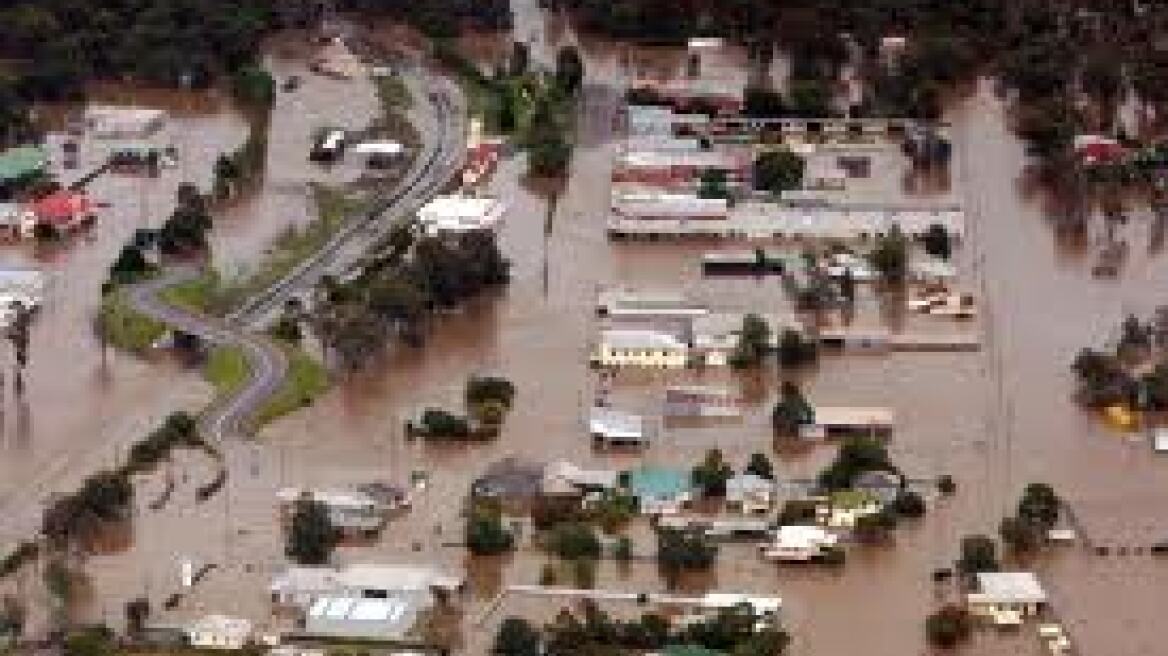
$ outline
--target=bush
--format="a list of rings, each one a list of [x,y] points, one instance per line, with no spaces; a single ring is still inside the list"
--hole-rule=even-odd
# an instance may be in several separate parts
[[[908,518],[919,518],[925,514],[927,509],[924,501],[920,494],[910,490],[902,490],[893,501],[892,506],[893,510],[900,516]]]
[[[495,507],[484,504],[477,504],[470,513],[467,519],[465,538],[468,548],[473,555],[495,555],[503,553],[512,549],[514,545],[514,536],[504,527],[500,510]]]
[[[929,226],[923,238],[924,246],[926,253],[944,260],[948,260],[952,252],[952,247],[951,238],[946,228],[940,224],[934,223]]]
[[[982,535],[968,535],[961,540],[961,554],[957,564],[960,571],[967,575],[971,575],[982,572],[993,572],[998,570],[999,566],[996,555],[996,545],[989,537]]]
[[[574,560],[589,558],[595,559],[599,557],[601,552],[601,544],[593,529],[589,525],[582,523],[565,523],[556,527],[550,532],[547,543],[548,549],[563,559]]]
[[[938,491],[945,496],[952,496],[956,491],[956,483],[951,475],[946,474],[937,478],[937,485]]]
[[[972,631],[972,621],[968,611],[960,606],[950,604],[943,607],[926,618],[925,628],[927,640],[933,646],[947,649],[952,648],[969,639]]]
[[[538,631],[525,619],[511,617],[502,621],[491,651],[492,656],[538,656],[541,652],[541,639]]]

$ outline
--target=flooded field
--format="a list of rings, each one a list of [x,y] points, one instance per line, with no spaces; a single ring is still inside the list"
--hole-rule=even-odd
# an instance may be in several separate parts
[[[376,544],[341,548],[341,562],[438,562],[470,570],[465,654],[483,654],[498,621],[509,613],[550,617],[560,605],[533,598],[509,598],[490,616],[479,615],[507,583],[535,583],[546,557],[528,543],[505,561],[468,561],[461,541],[461,503],[470,483],[488,463],[507,456],[627,469],[643,461],[689,467],[710,447],[719,446],[738,469],[752,451],[773,452],[768,416],[779,384],[776,371],[620,374],[614,384],[617,395],[652,400],[665,382],[709,380],[739,388],[749,402],[744,420],[713,429],[679,430],[641,456],[593,452],[583,423],[598,384],[587,364],[596,289],[606,283],[683,288],[697,300],[730,311],[783,312],[790,305],[777,279],[706,279],[698,268],[703,246],[610,243],[605,234],[615,115],[631,61],[685,62],[677,52],[585,45],[588,79],[571,178],[554,200],[525,181],[522,158],[505,160],[489,190],[511,206],[499,242],[515,266],[509,288],[437,322],[423,350],[395,349],[367,371],[352,375],[314,406],[270,425],[255,443],[230,444],[228,487],[205,505],[193,503],[193,490],[207,474],[199,462],[179,460],[175,500],[160,512],[142,508],[125,552],[91,558],[89,572],[102,597],[86,614],[119,625],[123,600],[146,593],[156,604],[177,589],[181,558],[218,565],[172,615],[179,617],[214,612],[268,618],[266,583],[285,563],[275,504],[275,491],[286,485],[334,485],[382,480],[404,483],[415,469],[429,472],[430,483]],[[749,545],[726,546],[710,579],[687,582],[694,587],[781,595],[799,656],[820,656],[858,651],[881,656],[925,653],[923,618],[953,590],[932,584],[929,573],[952,562],[965,533],[994,534],[1027,482],[1046,481],[1068,500],[1093,543],[1131,549],[1101,557],[1080,545],[1055,550],[1033,563],[1083,655],[1133,656],[1157,653],[1159,608],[1168,600],[1168,565],[1152,558],[1146,547],[1168,536],[1168,463],[1156,459],[1145,441],[1125,441],[1073,405],[1068,364],[1080,347],[1105,341],[1125,313],[1147,315],[1168,296],[1168,264],[1156,248],[1145,216],[1124,227],[1134,252],[1117,280],[1093,279],[1090,258],[1064,246],[1038,198],[1023,193],[1024,149],[1005,127],[1004,108],[985,84],[953,108],[953,194],[966,205],[968,237],[957,255],[961,273],[982,304],[980,352],[827,357],[801,378],[813,403],[890,406],[898,420],[890,446],[893,459],[913,479],[951,473],[959,492],[932,505],[928,517],[898,528],[893,546],[852,548],[841,570],[773,566],[761,561]],[[71,440],[108,443],[108,424],[133,423],[129,415],[202,401],[206,391],[194,377],[115,355],[104,371],[85,324],[106,267],[142,212],[115,204],[109,211],[127,213],[116,230],[106,220],[93,244],[81,243],[50,263],[61,271],[57,295],[34,335],[28,437],[5,428],[4,489],[34,486],[65,453],[82,453]],[[374,109],[372,95],[308,77],[300,91],[279,99],[265,192],[240,204],[216,229],[217,251],[227,262],[244,261],[285,224],[307,216],[302,184],[307,133],[327,109],[295,105],[345,95],[353,122]],[[483,445],[435,448],[404,440],[403,421],[425,405],[455,406],[468,375],[497,372],[517,384],[517,402],[499,439]],[[654,566],[642,562],[620,569],[607,561],[600,566],[597,587],[634,591],[663,589]],[[565,29],[544,30],[532,3],[517,1],[516,35],[532,38],[536,60],[550,62]],[[834,454],[831,446],[776,455],[779,478],[811,477]],[[979,635],[976,654],[1040,653],[1031,626],[1014,636]],[[132,198],[138,181],[101,178],[112,198]],[[226,119],[197,133],[238,140],[242,126]],[[654,541],[642,522],[631,530],[637,553],[651,553]],[[191,169],[205,172],[220,145],[209,145]],[[299,67],[272,57],[277,78]],[[123,433],[133,439],[150,423],[144,418]],[[150,207],[164,209],[171,195],[160,190]],[[5,415],[6,426],[18,426],[16,411]]]

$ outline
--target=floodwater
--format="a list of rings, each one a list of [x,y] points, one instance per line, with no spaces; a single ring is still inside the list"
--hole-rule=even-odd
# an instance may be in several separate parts
[[[175,409],[199,410],[210,399],[210,389],[195,372],[161,357],[143,359],[109,349],[104,355],[91,328],[108,268],[137,228],[159,226],[171,212],[176,188],[185,180],[210,190],[214,159],[242,143],[248,126],[217,91],[187,94],[104,87],[93,89],[94,101],[164,108],[169,112],[167,126],[150,141],[178,148],[180,160],[155,178],[143,175],[108,173],[98,177],[87,186],[91,198],[101,205],[97,228],[58,247],[40,248],[28,243],[0,247],[0,261],[6,266],[37,266],[50,274],[51,282],[44,307],[34,323],[25,393],[19,398],[12,387],[12,358],[6,346],[0,364],[4,371],[0,407],[0,545],[9,545],[36,534],[43,502],[55,494],[71,491],[92,471],[115,465],[124,451]],[[273,114],[267,174],[261,185],[219,212],[212,238],[216,266],[232,275],[255,265],[257,254],[280,230],[313,217],[307,181],[337,184],[354,181],[362,174],[359,164],[341,164],[329,170],[315,168],[306,161],[312,131],[322,124],[364,128],[378,110],[371,83],[325,79],[308,73],[303,35],[290,35],[271,45],[270,66],[279,81],[294,73],[304,79],[298,91],[279,94]],[[79,169],[59,172],[60,181],[67,184],[101,164],[111,142],[82,137]],[[50,135],[53,161],[59,161],[62,135]],[[47,108],[51,116],[70,108]]]
[[[587,48],[589,75],[572,174],[549,215],[549,195],[524,182],[522,159],[505,160],[489,189],[511,205],[499,242],[515,265],[509,288],[438,321],[424,350],[394,349],[368,371],[351,376],[314,406],[266,427],[255,444],[235,444],[227,454],[232,475],[225,491],[202,506],[190,502],[194,482],[181,486],[171,507],[137,517],[137,541],[125,554],[92,558],[91,574],[107,600],[97,612],[115,624],[121,617],[118,599],[148,592],[156,604],[177,588],[180,558],[219,564],[176,613],[227,612],[265,620],[267,580],[285,564],[273,497],[281,485],[333,485],[378,480],[404,482],[415,469],[431,475],[414,508],[373,545],[341,548],[339,560],[436,562],[471,570],[465,653],[482,654],[498,620],[508,614],[551,617],[558,604],[511,598],[479,625],[477,616],[503,584],[534,583],[546,558],[527,544],[505,561],[468,562],[460,540],[460,506],[469,483],[489,462],[507,456],[622,468],[644,461],[689,467],[710,447],[719,445],[738,468],[752,451],[772,452],[767,417],[778,385],[775,371],[739,376],[730,373],[620,374],[614,393],[629,399],[652,398],[664,381],[701,380],[741,386],[751,401],[744,421],[714,430],[678,430],[642,457],[592,452],[582,423],[597,384],[587,365],[595,290],[602,283],[681,286],[698,299],[730,311],[782,311],[788,304],[777,280],[703,279],[698,270],[699,247],[662,244],[610,244],[604,232],[612,144],[611,124],[626,74],[620,55]],[[1079,347],[1104,342],[1125,313],[1148,314],[1168,292],[1168,263],[1141,245],[1150,240],[1146,222],[1138,218],[1123,229],[1135,248],[1118,280],[1093,279],[1090,258],[1064,247],[1039,199],[1023,192],[1024,149],[1006,129],[1003,108],[985,84],[953,108],[953,193],[967,204],[969,235],[957,258],[965,281],[981,297],[983,349],[976,353],[828,357],[803,379],[813,403],[892,406],[898,415],[891,456],[913,479],[951,473],[959,486],[956,496],[934,503],[927,518],[897,529],[894,545],[852,548],[842,570],[778,567],[759,561],[750,546],[726,546],[712,578],[694,584],[783,597],[796,655],[823,656],[858,651],[877,656],[925,654],[923,618],[953,591],[933,585],[929,574],[955,559],[961,535],[993,533],[1028,481],[1048,481],[1070,502],[1088,536],[1098,544],[1142,549],[1100,557],[1080,546],[1057,549],[1024,567],[1037,569],[1081,653],[1132,656],[1156,653],[1158,610],[1168,598],[1168,573],[1146,550],[1168,532],[1162,511],[1168,498],[1168,464],[1155,459],[1146,443],[1115,436],[1072,404],[1068,364]],[[482,373],[504,374],[518,386],[517,402],[499,439],[478,446],[435,448],[403,440],[402,421],[427,404],[457,407],[466,377]],[[639,591],[663,587],[652,565],[635,564],[622,571],[605,562],[600,569],[597,587]],[[1039,653],[1039,642],[1030,627],[1015,635],[980,634],[975,649],[978,654]],[[812,476],[833,454],[830,446],[775,456],[780,478]],[[643,524],[632,527],[637,552],[651,552],[654,544]],[[521,36],[539,28],[529,4],[516,26]],[[541,62],[566,31],[543,33]]]

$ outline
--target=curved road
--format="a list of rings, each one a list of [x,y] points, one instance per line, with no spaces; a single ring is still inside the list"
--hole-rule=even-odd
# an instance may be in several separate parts
[[[173,328],[218,345],[238,348],[246,354],[251,375],[245,384],[230,397],[217,399],[204,413],[200,424],[205,437],[213,442],[243,434],[253,413],[281,387],[289,370],[284,351],[259,331],[290,300],[311,291],[323,276],[351,270],[398,222],[407,221],[418,208],[442,190],[460,170],[465,152],[465,127],[461,91],[447,79],[434,76],[418,67],[402,73],[415,98],[427,98],[413,114],[424,143],[406,175],[395,185],[374,197],[371,208],[348,219],[334,237],[280,280],[243,303],[240,308],[224,319],[197,314],[168,304],[158,296],[163,289],[198,276],[198,269],[186,267],[171,270],[161,277],[129,289],[128,300],[134,309]]]

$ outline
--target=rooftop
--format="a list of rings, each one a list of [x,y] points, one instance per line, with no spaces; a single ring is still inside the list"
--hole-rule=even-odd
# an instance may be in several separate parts
[[[977,579],[979,592],[970,594],[970,600],[992,603],[1004,602],[1009,603],[1041,603],[1046,601],[1046,594],[1036,576],[1029,572],[984,572],[977,574]]]
[[[252,623],[246,619],[229,617],[223,615],[213,614],[205,616],[193,621],[187,625],[187,631],[191,633],[209,633],[234,637],[241,640],[249,636],[252,630]]]
[[[611,439],[642,439],[645,435],[644,418],[637,414],[609,408],[596,406],[590,410],[589,421],[589,433]]]
[[[878,427],[891,426],[894,422],[894,414],[891,409],[883,407],[854,407],[832,406],[815,406],[814,411],[814,422],[819,425],[828,426],[873,426]]]
[[[611,329],[601,331],[601,344],[607,348],[620,350],[639,349],[681,350],[688,348],[674,336],[668,333],[654,330],[630,329]]]
[[[47,165],[48,157],[46,151],[38,146],[23,146],[9,149],[0,154],[0,181],[14,180],[40,171]]]

